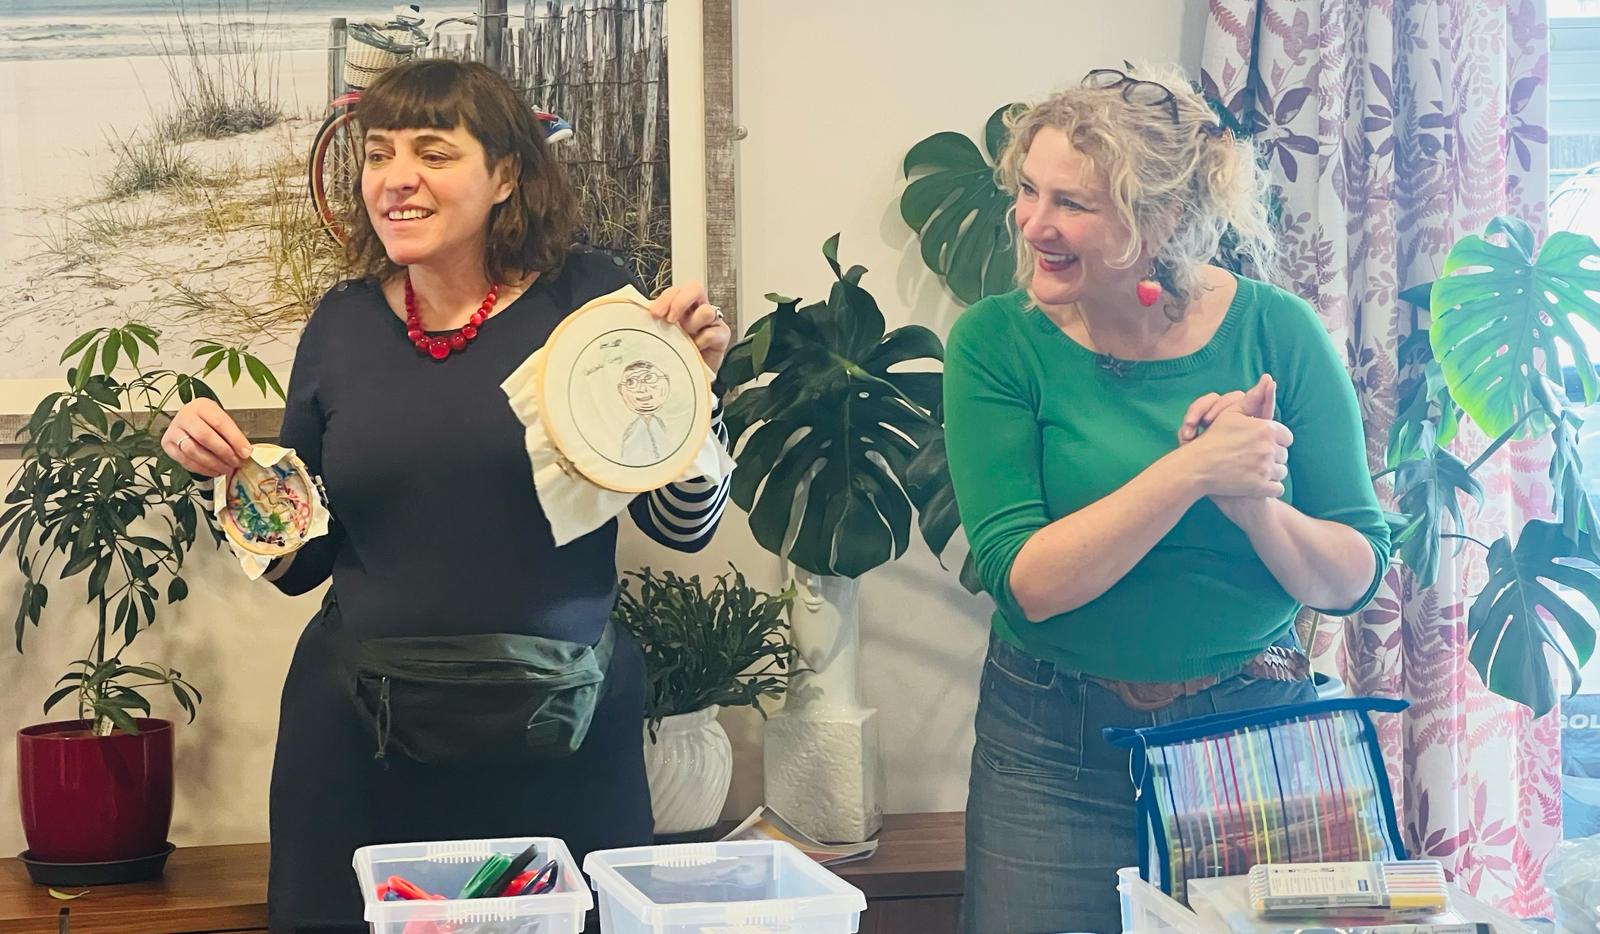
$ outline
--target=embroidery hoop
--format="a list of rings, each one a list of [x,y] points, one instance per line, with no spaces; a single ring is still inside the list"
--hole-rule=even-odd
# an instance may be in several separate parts
[[[658,489],[677,480],[692,466],[709,433],[712,398],[709,377],[697,347],[681,328],[652,317],[641,293],[629,286],[590,301],[569,315],[547,339],[536,380],[540,419],[566,470],[569,466],[595,485],[618,492],[637,493]],[[651,348],[651,363],[664,364],[671,383],[670,394],[692,393],[692,416],[686,434],[676,440],[676,447],[655,463],[635,465],[624,462],[615,448],[601,451],[598,441],[617,427],[585,420],[568,401],[575,390],[575,383],[583,381],[581,370],[593,364],[599,343],[620,337],[632,345]],[[682,395],[674,408],[681,418]]]
[[[266,557],[277,557],[296,551],[312,538],[316,512],[320,504],[320,490],[303,463],[292,451],[287,450],[270,464],[262,464],[253,458],[246,458],[239,468],[229,473],[225,479],[225,506],[219,513],[220,523],[227,538],[240,549],[254,555]],[[284,544],[276,544],[261,541],[249,535],[240,525],[236,516],[234,485],[241,473],[254,480],[250,487],[253,491],[261,480],[277,476],[272,469],[281,463],[290,469],[288,480],[298,482],[307,501],[312,507],[302,520],[286,528]]]

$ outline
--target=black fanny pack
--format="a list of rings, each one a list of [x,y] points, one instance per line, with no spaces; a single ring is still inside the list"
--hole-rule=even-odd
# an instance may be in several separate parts
[[[596,645],[511,633],[360,639],[342,638],[357,711],[373,735],[378,760],[397,752],[419,763],[470,768],[568,757],[583,744],[602,694],[615,640],[614,625],[607,623]]]

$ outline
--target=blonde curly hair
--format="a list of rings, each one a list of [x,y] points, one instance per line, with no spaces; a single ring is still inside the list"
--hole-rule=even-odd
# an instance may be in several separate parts
[[[998,162],[997,177],[1001,186],[1015,198],[1024,158],[1039,131],[1048,127],[1061,131],[1107,186],[1111,208],[1129,235],[1117,262],[1125,269],[1137,261],[1143,244],[1153,241],[1170,228],[1154,259],[1155,276],[1172,299],[1167,311],[1180,317],[1200,283],[1200,269],[1215,257],[1224,234],[1231,228],[1237,239],[1236,252],[1250,256],[1256,274],[1271,278],[1277,258],[1268,210],[1269,181],[1250,142],[1223,131],[1218,116],[1175,65],[1156,65],[1130,71],[1129,78],[1159,84],[1172,92],[1171,104],[1125,97],[1123,87],[1073,87],[1006,116],[1010,139]],[[1018,237],[1016,281],[1023,289],[1030,285],[1037,255],[1025,239]]]

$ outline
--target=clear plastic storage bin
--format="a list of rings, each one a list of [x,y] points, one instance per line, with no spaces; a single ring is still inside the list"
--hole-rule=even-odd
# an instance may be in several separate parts
[[[1190,880],[1188,888],[1192,911],[1141,879],[1137,868],[1126,868],[1118,871],[1118,888],[1122,904],[1123,931],[1127,934],[1170,932],[1174,934],[1261,934],[1315,925],[1291,921],[1270,921],[1256,918],[1248,906],[1248,876]],[[1496,934],[1531,934],[1533,929],[1451,887],[1451,913],[1429,922],[1483,922],[1492,924]]]
[[[582,865],[599,896],[601,926],[607,934],[725,934],[774,931],[784,934],[855,934],[866,903],[863,893],[814,862],[792,845],[778,841],[764,840],[633,848],[593,852]]]
[[[581,934],[585,915],[593,906],[593,898],[567,846],[559,839],[530,837],[366,846],[356,850],[353,861],[365,903],[364,917],[374,934]],[[458,893],[481,864],[496,853],[513,858],[531,844],[537,844],[536,857],[528,866],[536,871],[554,857],[558,862],[557,881],[553,891],[538,895],[438,901],[380,901],[375,888],[392,876],[400,876],[428,892],[452,896]]]
[[[1117,887],[1121,899],[1122,927],[1125,934],[1217,934],[1226,934],[1226,929],[1201,918],[1184,906],[1141,878],[1138,868],[1123,868],[1118,871]]]

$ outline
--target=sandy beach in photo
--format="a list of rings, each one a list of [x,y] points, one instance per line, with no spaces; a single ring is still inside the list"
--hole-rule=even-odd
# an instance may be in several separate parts
[[[300,328],[321,295],[344,276],[340,250],[320,229],[307,189],[307,156],[328,109],[328,20],[388,22],[394,0],[3,0],[0,4],[0,411],[17,412],[13,397],[32,399],[66,372],[60,353],[85,330],[137,321],[161,330],[162,364],[188,370],[192,342],[203,339],[248,347],[286,382]],[[644,114],[663,114],[665,102],[642,93],[620,109],[605,103],[617,83],[646,82],[648,56],[632,27],[595,10],[563,40],[559,17],[540,19],[543,38],[519,40],[564,51],[541,59],[544,87],[568,70],[585,75],[602,47],[621,50],[594,83],[571,85],[562,103],[581,126],[592,120],[589,158],[569,175],[585,204],[585,235],[636,258],[636,272],[653,283],[667,273],[671,224],[665,206],[666,122]],[[424,4],[425,28],[477,10],[476,0]],[[438,36],[445,47],[472,33],[471,25],[454,24]],[[635,198],[650,201],[649,223],[638,222]],[[641,125],[649,139],[632,138]]]
[[[11,0],[0,9],[0,382],[61,378],[61,350],[86,329],[138,320],[162,330],[162,363],[186,368],[193,339],[247,344],[285,379],[300,328],[318,296],[340,277],[336,250],[318,233],[306,186],[306,158],[328,105],[327,26],[330,15],[386,19],[394,4],[385,0],[278,0],[272,5],[231,0]],[[200,74],[230,102],[257,100],[280,116],[264,128],[207,138],[170,130],[170,118],[204,97],[194,92]]]
[[[209,335],[250,341],[265,361],[286,374],[304,310],[280,308],[292,302],[273,263],[275,231],[267,214],[272,203],[309,213],[304,184],[305,157],[326,103],[326,54],[317,50],[281,54],[277,100],[287,116],[274,127],[238,136],[171,144],[195,169],[199,177],[174,187],[113,197],[108,190],[120,157],[117,140],[132,148],[149,144],[159,119],[176,101],[166,70],[157,56],[0,62],[0,216],[0,379],[51,377],[62,372],[60,352],[81,330],[139,319],[163,329],[169,364],[188,358],[188,340]],[[213,317],[197,311],[201,299],[219,310]]]

